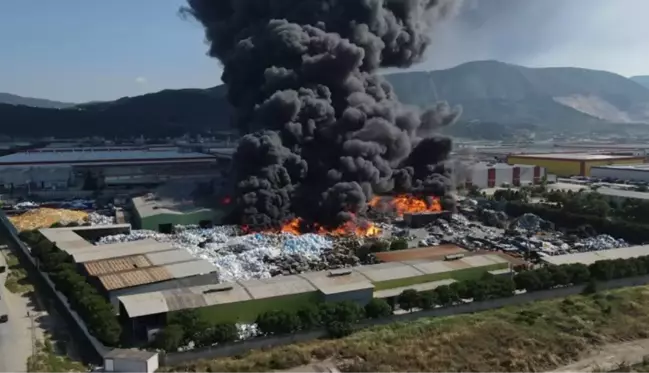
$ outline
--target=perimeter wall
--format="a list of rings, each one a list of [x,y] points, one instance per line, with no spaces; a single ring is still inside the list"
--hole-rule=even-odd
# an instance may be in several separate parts
[[[507,298],[496,299],[482,302],[474,302],[431,310],[398,315],[376,320],[366,320],[359,325],[360,328],[414,320],[425,317],[440,317],[460,314],[473,313],[507,306],[520,305],[526,303],[564,297],[581,294],[587,285],[574,286],[522,294]],[[305,332],[295,333],[290,335],[265,337],[213,347],[160,355],[160,366],[173,366],[183,363],[197,360],[232,356],[243,354],[251,350],[269,348],[309,341],[328,336],[324,329]],[[597,284],[600,290],[604,290],[645,285],[649,284],[649,275],[614,280]]]

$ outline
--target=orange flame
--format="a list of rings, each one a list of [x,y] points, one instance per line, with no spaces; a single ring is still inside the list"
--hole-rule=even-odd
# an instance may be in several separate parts
[[[390,208],[394,210],[398,217],[403,217],[404,214],[409,213],[437,212],[442,211],[442,207],[439,198],[432,198],[428,201],[422,198],[409,195],[400,195],[391,198],[388,202]],[[378,207],[383,200],[381,197],[373,197],[369,204],[370,207]]]
[[[322,235],[327,235],[340,236],[353,235],[365,237],[371,237],[381,235],[381,230],[372,223],[370,222],[357,222],[356,219],[353,219],[334,229],[328,229],[319,225],[315,225],[313,232]],[[296,218],[289,221],[280,228],[280,232],[298,235],[302,234],[301,230],[302,220],[301,218]]]

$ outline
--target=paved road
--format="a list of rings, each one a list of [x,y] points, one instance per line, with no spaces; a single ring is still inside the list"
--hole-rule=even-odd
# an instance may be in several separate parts
[[[4,286],[6,276],[7,272],[0,274],[0,300],[2,309],[6,310],[9,317],[9,321],[0,325],[0,372],[26,372],[26,364],[27,360],[32,353],[32,323],[31,318],[26,315],[29,310],[33,316],[37,313],[35,312],[29,303],[29,299],[20,295],[9,292]],[[43,335],[42,330],[34,323],[36,327],[35,332],[36,337],[41,339]],[[0,253],[0,263],[4,263],[4,256]]]

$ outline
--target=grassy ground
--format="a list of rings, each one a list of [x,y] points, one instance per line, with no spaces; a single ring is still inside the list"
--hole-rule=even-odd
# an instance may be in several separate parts
[[[33,285],[31,285],[27,277],[27,273],[20,265],[17,257],[9,251],[5,250],[2,253],[6,258],[8,274],[6,279],[5,286],[11,293],[22,294],[30,292],[34,290]]]
[[[541,371],[557,368],[583,356],[599,345],[649,337],[649,287],[637,287],[588,296],[579,296],[506,308],[474,314],[440,318],[426,318],[411,322],[371,328],[340,340],[323,340],[254,352],[241,356],[192,363],[170,368],[169,371],[265,371],[290,368],[332,358],[342,371]]]
[[[27,362],[28,372],[87,372],[89,369],[79,362],[72,360],[66,356],[62,355],[57,352],[57,349],[48,336],[45,337],[44,342],[38,341],[36,343],[36,354],[30,357]]]

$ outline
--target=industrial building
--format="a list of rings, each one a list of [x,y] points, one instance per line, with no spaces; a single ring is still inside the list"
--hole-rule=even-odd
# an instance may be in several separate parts
[[[216,203],[217,199],[214,195],[214,191],[220,189],[220,184],[213,183],[207,187],[207,191],[203,190],[201,199],[200,189],[193,183],[171,182],[162,186],[152,193],[132,199],[132,215],[134,226],[139,229],[153,230],[165,233],[171,233],[173,226],[180,225],[198,225],[204,227],[209,227],[220,224],[229,206],[225,206]]]
[[[137,294],[191,286],[215,284],[219,282],[217,268],[206,260],[195,257],[185,250],[172,247],[168,244],[149,239],[122,243],[95,245],[88,241],[88,237],[98,238],[102,235],[129,232],[131,227],[127,225],[118,225],[114,226],[40,229],[42,236],[73,257],[80,273],[84,274],[95,287],[118,309],[118,297],[131,294]]]
[[[590,176],[602,179],[609,179],[640,182],[649,182],[649,164],[639,164],[635,165],[623,165],[601,166],[595,166],[591,168],[591,174]]]
[[[522,164],[543,167],[547,170],[547,173],[559,176],[590,176],[592,167],[596,166],[615,165],[626,165],[641,164],[645,162],[645,157],[641,156],[625,155],[595,154],[581,153],[546,153],[541,154],[512,154],[507,157],[507,163],[514,165]]]
[[[393,298],[406,289],[417,287],[432,289],[438,286],[451,283],[456,279],[478,278],[487,272],[509,269],[511,263],[499,255],[487,254],[460,258],[448,261],[424,259],[400,262],[393,262],[329,271],[323,271],[261,279],[173,289],[119,296],[120,314],[124,322],[136,339],[150,338],[153,333],[165,324],[168,313],[188,309],[197,309],[205,318],[215,321],[253,322],[260,313],[278,309],[295,310],[302,306],[319,302],[351,301],[366,305],[372,298]]]
[[[103,186],[156,184],[172,180],[185,180],[189,178],[214,177],[224,167],[215,156],[200,153],[180,152],[175,148],[163,149],[122,150],[122,148],[108,148],[100,150],[89,148],[80,148],[71,150],[47,149],[16,153],[0,157],[0,186],[7,190],[22,189],[36,190],[40,189],[53,190],[51,189],[81,188],[92,189]]]
[[[646,256],[649,256],[649,245],[638,245],[640,246],[635,246],[605,250],[587,252],[552,256],[547,256],[540,258],[544,263],[548,265],[580,264],[589,265],[602,260],[628,259]]]
[[[463,184],[468,187],[473,186],[481,188],[491,188],[505,185],[512,186],[516,186],[536,184],[540,183],[546,174],[545,168],[532,165],[511,165],[503,163],[488,163],[480,162],[468,167],[463,171],[459,171],[457,183],[459,185]]]

